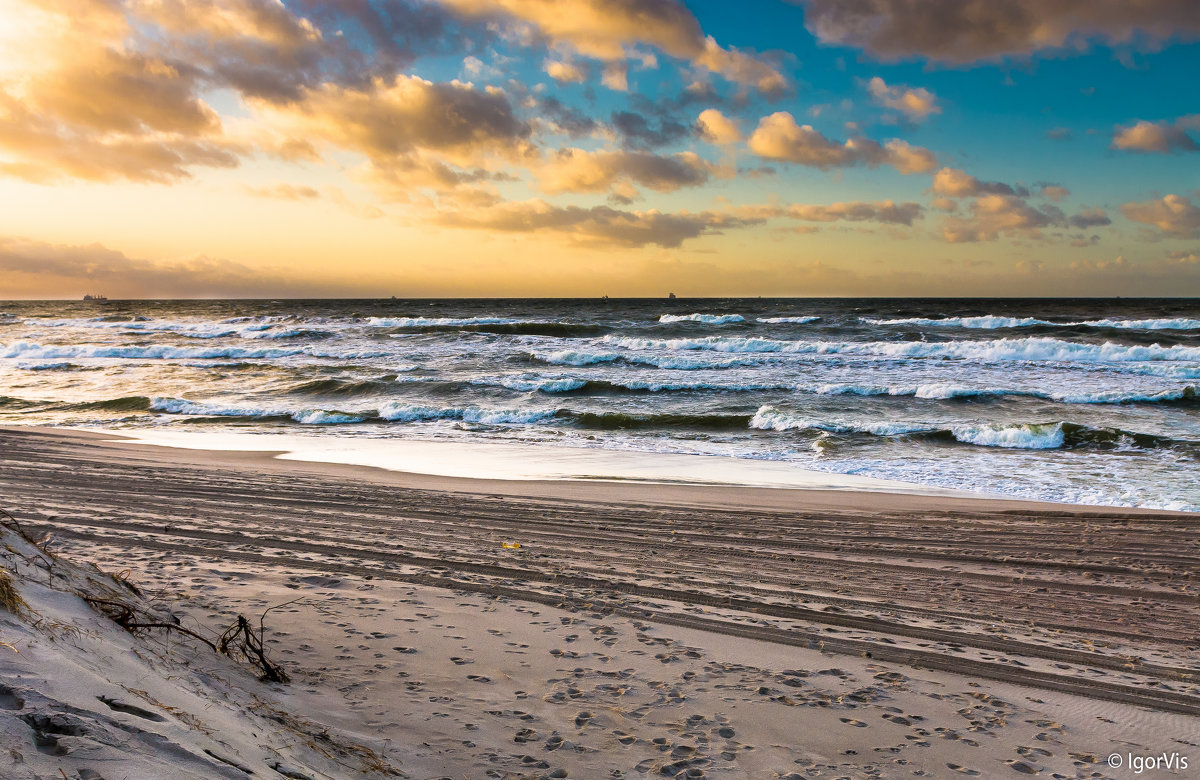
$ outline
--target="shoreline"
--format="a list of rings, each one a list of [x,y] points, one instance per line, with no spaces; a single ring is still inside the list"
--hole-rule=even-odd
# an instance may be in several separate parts
[[[1154,515],[1196,517],[1198,513],[1169,510],[1049,502],[935,488],[912,484],[859,478],[862,483],[878,483],[875,488],[774,485],[770,486],[694,481],[656,481],[652,479],[512,478],[483,478],[424,473],[358,463],[299,458],[287,449],[212,449],[152,441],[131,433],[41,426],[0,426],[0,433],[16,433],[87,444],[91,451],[99,447],[105,456],[137,463],[149,459],[181,466],[248,467],[338,477],[400,487],[442,492],[626,504],[779,510],[803,509],[825,511],[917,511],[923,509],[956,512],[1060,512],[1076,515]],[[843,475],[796,470],[835,482]],[[888,487],[906,488],[901,492],[888,491]],[[258,434],[245,434],[249,438],[268,438]],[[678,456],[705,460],[710,456]],[[180,438],[205,435],[184,433]]]

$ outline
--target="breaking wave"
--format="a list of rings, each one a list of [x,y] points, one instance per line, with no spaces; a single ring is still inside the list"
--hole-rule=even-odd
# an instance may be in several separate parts
[[[665,314],[661,315],[658,321],[664,324],[684,322],[697,322],[707,324],[719,324],[740,323],[746,321],[742,315],[734,314],[715,315],[711,314],[694,313],[686,315],[677,315]]]
[[[816,433],[865,434],[881,437],[915,437],[977,446],[1029,450],[1063,449],[1124,450],[1144,450],[1168,447],[1181,447],[1193,451],[1200,447],[1200,442],[1187,441],[1111,428],[1096,428],[1065,422],[959,425],[944,427],[920,423],[894,422],[837,422],[825,421],[783,411],[770,406],[759,407],[750,422],[750,428],[768,431],[804,431]]]
[[[1187,330],[1200,329],[1200,320],[1187,318],[1131,319],[1105,319],[1078,321],[1057,322],[1031,317],[1018,318],[995,315],[970,317],[924,318],[905,318],[891,319],[859,318],[863,322],[874,325],[910,325],[926,327],[954,327],[980,329],[996,329],[1038,326],[1061,327],[1084,327],[1155,330]]]
[[[1079,343],[1050,338],[1001,339],[972,341],[927,342],[922,341],[884,342],[787,341],[774,339],[713,336],[697,338],[664,339],[606,336],[601,341],[612,346],[633,350],[713,351],[735,353],[848,354],[893,357],[918,357],[951,358],[993,361],[1019,360],[1038,361],[1083,362],[1200,361],[1200,347],[1151,345],[1147,346],[1129,346],[1108,342],[1101,344]]]

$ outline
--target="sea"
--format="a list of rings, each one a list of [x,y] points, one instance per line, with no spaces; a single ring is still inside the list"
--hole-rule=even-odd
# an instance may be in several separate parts
[[[1135,299],[705,299],[22,301],[0,303],[0,424],[61,426],[133,433],[149,431],[285,434],[344,444],[428,441],[483,443],[641,453],[640,457],[717,456],[751,471],[758,464],[1055,502],[1200,511],[1200,301]]]

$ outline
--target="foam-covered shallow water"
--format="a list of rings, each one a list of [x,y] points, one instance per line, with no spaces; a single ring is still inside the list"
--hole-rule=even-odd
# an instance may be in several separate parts
[[[58,302],[0,302],[0,422],[169,431],[284,433],[321,437],[344,447],[369,439],[375,449],[388,440],[526,443],[564,447],[730,457],[747,464],[768,461],[806,469],[1051,501],[1200,510],[1200,304],[1183,300],[706,300],[609,300]]]

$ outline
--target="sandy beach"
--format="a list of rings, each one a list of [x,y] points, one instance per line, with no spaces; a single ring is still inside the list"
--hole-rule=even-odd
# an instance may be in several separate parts
[[[574,777],[1133,777],[1133,759],[1175,754],[1200,767],[1200,574],[1200,519],[1191,514],[921,495],[601,482],[467,480],[271,458],[269,453],[222,453],[143,446],[70,430],[0,429],[0,492],[4,507],[34,532],[49,532],[54,554],[119,573],[198,632],[220,631],[236,613],[256,616],[280,603],[264,620],[268,649],[293,678],[288,685],[245,682],[271,705],[371,749],[402,775],[415,778]],[[18,721],[26,711],[6,705],[0,714],[12,759],[0,756],[0,775],[16,777],[154,777],[145,755],[90,761],[86,744],[58,754],[39,750]],[[313,767],[288,775],[229,737],[224,754],[257,776],[365,776],[367,770]],[[11,681],[36,689],[19,642],[16,654],[0,654],[9,702],[32,707]],[[1177,762],[1142,776],[1189,775]],[[178,776],[214,776],[186,766]]]

